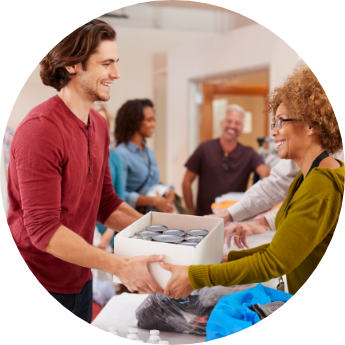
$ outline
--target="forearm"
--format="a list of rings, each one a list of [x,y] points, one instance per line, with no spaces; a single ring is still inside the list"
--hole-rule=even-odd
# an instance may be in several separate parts
[[[155,197],[151,197],[143,195],[139,195],[138,200],[137,198],[136,206],[146,206],[155,205]]]
[[[142,217],[142,215],[126,203],[124,201],[108,218],[104,224],[106,227],[118,232],[122,231],[124,229],[140,218]]]
[[[64,226],[60,226],[54,234],[46,247],[46,252],[60,259],[79,266],[98,269],[108,272],[114,275],[117,275],[118,271],[123,265],[124,258],[106,252],[89,244],[80,236]]]
[[[194,212],[193,198],[192,187],[191,189],[191,184],[187,183],[183,183],[182,187],[183,195],[184,200],[187,208],[188,209]]]

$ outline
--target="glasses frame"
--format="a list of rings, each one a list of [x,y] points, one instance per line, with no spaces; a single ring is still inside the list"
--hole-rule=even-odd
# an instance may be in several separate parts
[[[271,130],[276,129],[278,130],[282,128],[284,122],[298,121],[302,121],[299,119],[281,119],[281,118],[275,121],[275,122],[271,124]],[[277,124],[280,123],[280,125]]]
[[[228,171],[230,170],[230,164],[229,160],[228,155],[227,153],[223,153],[222,158],[222,164],[223,170],[227,172]]]

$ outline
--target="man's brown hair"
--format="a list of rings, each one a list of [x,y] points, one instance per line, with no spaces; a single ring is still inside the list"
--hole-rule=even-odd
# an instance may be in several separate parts
[[[51,86],[59,91],[68,84],[72,77],[65,67],[74,65],[81,62],[84,70],[86,70],[86,63],[91,54],[93,54],[101,41],[106,40],[110,40],[114,41],[116,37],[116,32],[110,25],[100,20],[95,19],[85,24],[74,31],[55,46],[44,58],[40,63],[40,76],[44,85]]]

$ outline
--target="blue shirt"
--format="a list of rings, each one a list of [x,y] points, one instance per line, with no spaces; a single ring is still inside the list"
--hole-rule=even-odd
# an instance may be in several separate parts
[[[123,175],[125,188],[124,199],[129,205],[135,208],[139,195],[145,195],[150,187],[159,183],[159,172],[153,151],[143,143],[143,151],[136,145],[130,142],[127,144],[123,142],[116,147],[115,151],[120,156],[123,167]],[[148,155],[149,157],[151,166],[150,175],[147,182],[139,192],[140,193],[135,192],[146,179],[149,171]]]
[[[122,199],[124,199],[124,189],[125,187],[123,177],[123,169],[121,161],[119,155],[112,150],[109,150],[110,156],[108,160],[109,162],[109,167],[110,169],[113,186],[118,196]],[[103,225],[97,222],[96,225],[100,233],[103,234],[107,228]],[[114,244],[114,240],[113,237],[109,245],[113,246]]]

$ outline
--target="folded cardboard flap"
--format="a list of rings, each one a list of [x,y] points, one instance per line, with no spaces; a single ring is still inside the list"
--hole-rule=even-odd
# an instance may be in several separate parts
[[[224,223],[222,219],[184,215],[150,212],[129,226],[117,235],[114,240],[114,254],[124,257],[159,254],[164,254],[164,262],[176,265],[182,265],[187,266],[195,264],[212,264],[221,263],[223,256]],[[129,238],[136,233],[144,229],[148,225],[164,225],[171,229],[180,229],[186,231],[192,229],[206,229],[210,233],[195,247],[184,246],[152,241],[146,241],[139,239]],[[152,263],[148,268],[150,273],[157,283],[164,289],[171,276],[170,272],[165,270],[157,263]],[[121,283],[118,277],[114,276],[114,283]]]

